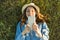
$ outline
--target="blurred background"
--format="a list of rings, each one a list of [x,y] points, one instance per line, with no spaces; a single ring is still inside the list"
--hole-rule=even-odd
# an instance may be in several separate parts
[[[20,18],[20,16],[22,12],[21,11],[22,7],[24,4],[32,2],[31,1],[31,0],[0,0],[0,40],[14,40],[16,31],[16,26]],[[43,15],[47,15],[48,18],[48,22],[47,23],[50,30],[50,34],[49,32],[50,39],[48,40],[60,40],[60,0],[32,0],[33,3],[35,3],[38,7],[39,5],[40,11]]]

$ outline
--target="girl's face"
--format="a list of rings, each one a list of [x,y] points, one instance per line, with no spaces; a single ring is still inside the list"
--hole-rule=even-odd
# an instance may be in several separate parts
[[[29,16],[34,16],[35,14],[36,13],[34,8],[32,7],[28,7],[26,10],[26,14],[27,18]]]

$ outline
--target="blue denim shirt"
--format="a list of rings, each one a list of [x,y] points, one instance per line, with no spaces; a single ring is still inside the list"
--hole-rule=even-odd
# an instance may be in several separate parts
[[[49,29],[45,21],[43,24],[41,23],[38,24],[40,30],[43,36],[42,38],[38,37],[34,31],[33,32],[33,29],[31,33],[27,33],[24,37],[22,34],[22,32],[25,28],[25,24],[26,25],[25,23],[21,28],[20,25],[21,22],[20,21],[17,25],[16,30],[15,40],[49,40]],[[31,34],[32,34],[32,35],[31,36]]]

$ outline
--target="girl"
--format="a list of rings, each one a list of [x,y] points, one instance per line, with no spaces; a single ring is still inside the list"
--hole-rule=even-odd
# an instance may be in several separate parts
[[[25,4],[22,9],[22,16],[20,20],[17,25],[16,33],[15,40],[49,40],[49,36],[48,33],[49,35],[49,30],[47,25],[45,21],[45,17],[41,14],[38,6],[37,6],[33,3],[28,3],[30,4]],[[28,17],[31,16],[35,16],[35,21],[32,25],[32,31],[30,28],[30,24],[28,22]],[[31,23],[31,20],[30,21]]]

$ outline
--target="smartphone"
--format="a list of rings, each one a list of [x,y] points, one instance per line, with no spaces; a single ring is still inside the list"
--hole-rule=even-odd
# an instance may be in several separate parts
[[[35,21],[35,16],[29,16],[28,19],[28,23],[30,26],[30,27],[32,31],[32,26]]]

